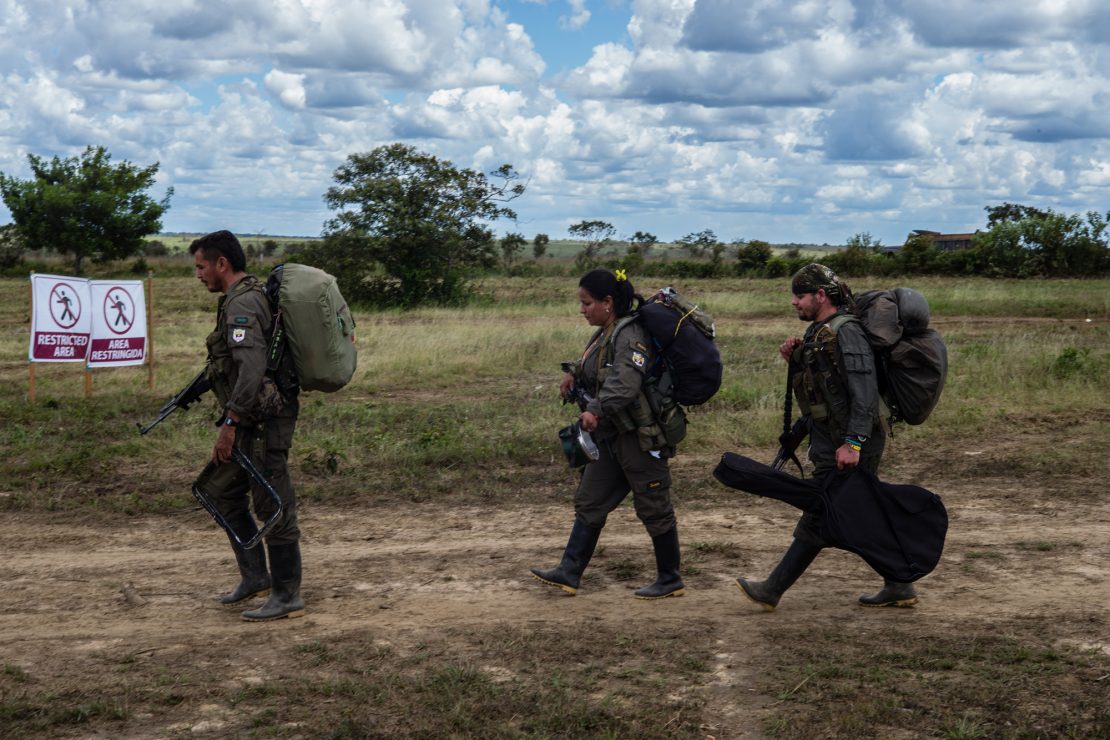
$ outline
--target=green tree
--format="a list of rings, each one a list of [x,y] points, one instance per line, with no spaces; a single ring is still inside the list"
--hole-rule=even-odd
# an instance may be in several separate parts
[[[988,215],[988,228],[1004,222],[1019,222],[1029,218],[1044,218],[1049,212],[1033,207],[1005,202],[998,206],[988,206],[984,208]]]
[[[338,213],[325,223],[325,240],[305,250],[302,257],[316,262],[336,275],[348,299],[377,305],[409,307],[425,303],[453,303],[468,298],[468,277],[474,268],[496,264],[496,241],[488,224],[500,218],[516,219],[516,213],[505,204],[522,195],[525,189],[511,165],[505,164],[487,176],[471,169],[459,169],[451,163],[398,142],[351,156],[334,173],[335,184],[323,196],[327,205]]]
[[[510,233],[501,239],[499,244],[502,256],[503,263],[506,268],[511,267],[519,255],[523,250],[527,242],[523,235],[518,233]]]
[[[757,274],[762,272],[773,255],[772,247],[768,242],[756,239],[737,246],[737,270],[743,274]]]
[[[616,230],[612,224],[601,220],[584,220],[567,228],[572,238],[585,241],[585,245],[576,257],[576,268],[581,269],[590,269],[597,266],[601,250],[613,240]]]
[[[169,248],[163,241],[155,239],[155,240],[144,241],[143,250],[144,256],[167,256],[170,252]]]
[[[899,265],[904,272],[910,274],[922,274],[933,271],[939,254],[936,249],[934,240],[930,235],[917,233],[908,237],[896,256]]]
[[[859,232],[848,239],[846,246],[843,250],[829,257],[825,262],[829,267],[846,276],[856,277],[868,274],[872,261],[880,254],[881,242],[873,238],[869,232]]]
[[[714,248],[719,242],[715,232],[709,229],[706,229],[702,231],[688,234],[676,242],[683,248],[693,257],[701,257],[707,252],[712,253]]]
[[[111,156],[104,147],[89,146],[80,157],[45,159],[32,154],[27,155],[33,177],[27,181],[0,173],[0,194],[11,213],[14,224],[26,248],[33,250],[52,250],[72,257],[74,270],[80,274],[85,257],[98,261],[124,258],[142,252],[145,236],[160,231],[162,215],[168,210],[173,188],[168,188],[162,201],[155,201],[144,193],[154,184],[158,163],[142,168],[125,161],[117,165],[111,165]]]
[[[23,262],[24,246],[13,223],[0,226],[0,268],[6,269],[15,267]]]
[[[722,272],[723,264],[723,257],[727,247],[725,244],[719,241],[715,241],[710,247],[710,262],[712,275],[718,275]]]
[[[655,235],[648,232],[636,231],[628,241],[628,252],[631,254],[638,254],[646,258],[653,247],[658,243],[658,239]]]
[[[1020,222],[1007,220],[999,222],[987,231],[976,233],[972,238],[972,250],[975,256],[976,273],[989,277],[1023,277],[1028,275],[1029,251],[1023,246]]]
[[[1081,216],[1006,204],[1021,218],[996,219],[987,232],[976,233],[972,247],[976,269],[982,273],[994,276],[1024,277],[1029,276],[1054,277],[1095,275],[1110,269],[1110,256],[1106,236],[1108,214],[1104,215],[1093,211],[1086,214],[1086,220]]]
[[[1066,215],[1049,210],[1042,218],[1028,218],[1021,221],[1023,242],[1033,251],[1030,266],[1036,274],[1046,277],[1085,276],[1100,272],[1107,264],[1107,241],[1104,235],[1106,230],[1108,217],[1093,211],[1088,212],[1086,221],[1078,214]]]
[[[548,234],[537,233],[532,241],[533,247],[533,257],[537,260],[544,256],[550,241]]]

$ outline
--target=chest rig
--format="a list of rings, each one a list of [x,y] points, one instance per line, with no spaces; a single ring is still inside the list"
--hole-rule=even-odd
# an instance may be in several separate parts
[[[810,416],[813,421],[831,426],[840,437],[844,434],[850,414],[850,402],[839,359],[838,344],[838,330],[849,321],[856,321],[855,317],[845,314],[839,314],[807,334],[802,343],[794,349],[792,360],[800,371],[794,373],[792,382],[794,393],[802,413]]]
[[[644,374],[641,390],[636,399],[611,416],[613,424],[620,433],[636,431],[642,451],[665,450],[668,457],[675,455],[675,447],[686,437],[687,425],[685,410],[675,401],[669,371],[657,373],[654,364]],[[594,388],[595,397],[611,372],[615,354],[615,340],[622,329],[638,318],[636,313],[618,320],[607,334],[597,337],[600,344],[593,359],[596,372]],[[578,383],[585,379],[577,378]]]

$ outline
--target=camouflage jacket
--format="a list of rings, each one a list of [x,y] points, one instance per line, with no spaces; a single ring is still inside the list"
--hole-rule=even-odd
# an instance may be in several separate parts
[[[266,376],[269,341],[272,332],[273,318],[269,302],[259,280],[250,274],[232,286],[218,301],[216,326],[206,339],[208,354],[206,374],[221,405],[246,419],[258,419],[268,415],[260,408]],[[277,392],[270,380],[268,389]]]

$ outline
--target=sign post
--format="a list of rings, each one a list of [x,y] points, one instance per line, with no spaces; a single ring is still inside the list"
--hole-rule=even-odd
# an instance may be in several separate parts
[[[36,399],[36,389],[35,366],[34,362],[28,361],[29,375],[28,398],[31,403],[34,403]],[[34,285],[33,278],[34,274],[32,271],[29,281],[30,301],[33,311],[34,301]]]
[[[148,388],[153,391],[154,385],[154,346],[153,335],[154,323],[153,319],[154,315],[154,285],[154,272],[149,272],[147,282],[147,356],[148,378]]]

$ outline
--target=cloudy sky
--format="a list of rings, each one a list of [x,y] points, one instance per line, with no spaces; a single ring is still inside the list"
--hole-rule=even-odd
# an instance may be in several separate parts
[[[644,229],[666,240],[709,228],[725,241],[738,239],[837,244],[864,230],[887,244],[899,244],[912,228],[968,232],[985,225],[984,206],[1009,201],[1073,212],[1110,209],[1110,9],[1099,0],[416,0],[0,0],[0,172],[28,177],[27,154],[76,156],[88,145],[105,145],[115,160],[160,164],[158,199],[169,185],[175,189],[164,229],[316,236],[329,214],[321,197],[345,157],[397,140],[484,172],[510,162],[530,181],[526,195],[515,203],[521,220],[497,224],[497,230],[565,237],[567,226],[583,219],[609,220],[623,237]]]

